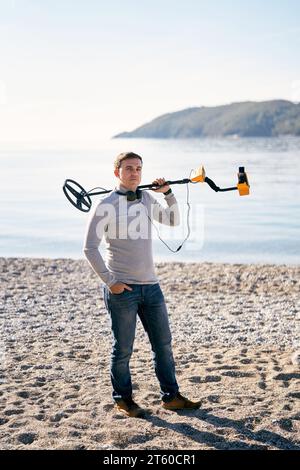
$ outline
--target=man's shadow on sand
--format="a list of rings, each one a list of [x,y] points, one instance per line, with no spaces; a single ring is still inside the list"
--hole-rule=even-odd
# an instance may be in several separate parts
[[[278,434],[266,430],[262,430],[255,432],[250,430],[246,425],[247,420],[235,420],[227,418],[221,418],[212,414],[204,410],[198,410],[191,413],[191,411],[181,411],[175,412],[180,416],[188,416],[202,420],[219,428],[231,428],[241,435],[248,439],[259,442],[261,444],[249,444],[241,440],[237,440],[229,441],[220,435],[209,432],[200,431],[185,423],[170,423],[154,415],[147,416],[147,421],[151,421],[154,426],[171,430],[181,434],[199,443],[208,445],[216,449],[257,450],[266,450],[270,446],[283,450],[300,450],[300,445],[293,442]],[[130,443],[136,443],[140,442],[141,437],[135,436]]]

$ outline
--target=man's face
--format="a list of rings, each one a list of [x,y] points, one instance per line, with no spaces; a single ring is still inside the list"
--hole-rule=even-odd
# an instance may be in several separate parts
[[[135,191],[137,187],[140,184],[142,175],[142,161],[138,158],[128,158],[121,162],[120,168],[114,171],[115,176],[118,178],[120,183],[131,191]]]

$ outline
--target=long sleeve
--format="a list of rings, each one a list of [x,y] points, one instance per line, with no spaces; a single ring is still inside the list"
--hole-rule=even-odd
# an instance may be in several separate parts
[[[99,247],[103,237],[105,228],[108,221],[107,216],[103,215],[99,210],[101,203],[100,202],[91,216],[88,222],[85,237],[83,251],[89,263],[95,272],[104,283],[109,287],[116,282],[116,280],[112,273],[108,270],[102,257],[99,251]]]
[[[152,206],[152,216],[154,220],[162,224],[170,226],[176,226],[180,224],[180,216],[178,204],[176,198],[173,193],[171,193],[164,197],[164,198],[167,203],[167,208],[163,207],[152,195],[148,193],[150,197]]]

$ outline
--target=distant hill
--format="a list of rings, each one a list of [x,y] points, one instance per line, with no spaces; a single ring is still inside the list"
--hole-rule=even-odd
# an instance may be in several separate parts
[[[175,112],[162,115],[130,132],[124,132],[113,137],[116,138],[185,138],[208,137],[234,136],[245,137],[266,137],[284,135],[295,135],[300,136],[300,104],[296,104],[285,100],[272,100],[261,102],[243,102],[214,107],[194,107]]]

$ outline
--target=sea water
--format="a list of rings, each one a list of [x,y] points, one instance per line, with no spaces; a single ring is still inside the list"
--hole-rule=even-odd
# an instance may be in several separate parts
[[[190,236],[179,252],[173,253],[159,240],[155,228],[153,232],[153,248],[155,261],[206,261],[210,262],[298,264],[300,260],[300,193],[299,184],[300,162],[300,138],[294,137],[279,138],[215,139],[115,139],[103,141],[96,150],[1,150],[0,197],[1,214],[0,223],[0,256],[18,257],[83,258],[83,240],[89,214],[79,211],[69,203],[62,191],[63,182],[68,178],[76,180],[87,190],[99,186],[109,189],[114,189],[116,182],[113,172],[113,159],[121,151],[132,151],[141,155],[144,161],[142,184],[150,183],[157,177],[173,180],[189,177],[191,169],[204,165],[207,175],[220,187],[236,186],[238,168],[244,165],[250,184],[250,196],[239,196],[238,191],[216,193],[205,183],[172,186],[180,206],[181,218],[180,226],[172,228],[156,224],[160,235],[172,250],[176,250],[188,233],[187,218],[187,196],[190,203],[189,221],[190,227]],[[164,205],[163,195],[152,193]],[[101,196],[92,197],[93,206],[100,200]],[[104,245],[100,244],[101,253],[105,252]]]

